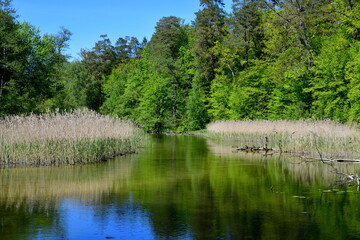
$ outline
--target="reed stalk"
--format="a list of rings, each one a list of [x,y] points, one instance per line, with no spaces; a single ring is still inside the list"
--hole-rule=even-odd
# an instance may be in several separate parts
[[[205,135],[210,137],[225,140],[237,141],[237,144],[264,146],[267,137],[268,140],[267,145],[281,152],[302,153],[318,155],[319,150],[328,157],[360,157],[360,131],[354,126],[347,125],[328,120],[313,121],[309,120],[296,120],[298,121],[286,120],[271,121],[269,120],[245,120],[241,121],[219,121],[211,123],[207,126],[207,131]]]
[[[98,162],[116,155],[130,153],[135,151],[143,135],[140,129],[135,126],[132,122],[114,117],[105,116],[89,110],[75,110],[67,113],[51,112],[41,115],[29,114],[31,115],[10,116],[3,118],[0,122],[0,165],[50,165],[73,164],[82,164]]]

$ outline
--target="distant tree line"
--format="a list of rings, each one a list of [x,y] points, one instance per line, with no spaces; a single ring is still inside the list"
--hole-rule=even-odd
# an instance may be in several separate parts
[[[81,61],[69,62],[63,53],[72,34],[66,29],[61,29],[57,35],[40,35],[38,30],[27,23],[18,23],[9,0],[0,0],[0,115],[33,112],[41,112],[51,109],[66,110],[83,107],[133,120],[146,129],[159,131],[167,129],[181,131],[201,129],[210,121],[229,119],[327,119],[360,122],[360,0],[233,0],[232,13],[225,13],[223,0],[200,0],[200,8],[193,23],[187,24],[180,18],[173,16],[161,18],[155,27],[155,31],[149,42],[132,37],[119,38],[114,45],[104,34],[91,50],[81,50]]]

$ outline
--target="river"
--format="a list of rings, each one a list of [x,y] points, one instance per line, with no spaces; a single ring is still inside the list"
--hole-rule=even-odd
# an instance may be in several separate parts
[[[301,164],[299,160],[278,154],[270,155],[232,152],[231,143],[222,143],[197,136],[181,136],[153,135],[137,154],[117,158],[103,163],[79,166],[1,169],[0,210],[0,239],[126,239],[303,239],[360,239],[360,193],[356,187],[337,185],[337,177],[330,167],[321,163],[311,164]],[[356,164],[342,165],[343,171],[355,171],[359,169]]]

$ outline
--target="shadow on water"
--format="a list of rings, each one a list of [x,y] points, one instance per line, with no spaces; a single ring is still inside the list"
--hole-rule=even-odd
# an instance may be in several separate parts
[[[105,163],[83,166],[51,168],[33,168],[5,169],[1,170],[0,209],[0,239],[250,239],[360,239],[360,195],[356,188],[340,188],[335,184],[336,180],[335,175],[323,166],[296,163],[293,159],[287,159],[277,156],[264,156],[257,154],[245,155],[231,152],[231,145],[214,142],[197,136],[182,136],[152,135],[150,141],[139,154],[119,158]],[[357,165],[344,165],[347,170],[358,171]]]

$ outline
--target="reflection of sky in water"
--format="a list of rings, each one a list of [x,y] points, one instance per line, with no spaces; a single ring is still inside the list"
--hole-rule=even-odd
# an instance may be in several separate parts
[[[27,239],[56,240],[109,239],[136,240],[169,239],[173,240],[194,239],[360,239],[360,196],[354,188],[333,189],[328,173],[334,175],[329,169],[320,168],[316,165],[295,164],[275,156],[262,158],[255,154],[247,155],[232,152],[231,145],[208,144],[200,138],[181,136],[164,136],[154,140],[151,148],[142,155],[140,161],[117,160],[102,164],[67,168],[40,168],[33,170],[14,169],[3,171],[0,180],[0,240]],[[350,168],[345,172],[357,172],[355,168]]]
[[[54,237],[45,233],[40,234],[47,239],[115,239],[147,240],[156,239],[161,239],[162,237],[155,234],[150,219],[149,213],[138,204],[134,203],[131,198],[127,202],[120,206],[111,204],[105,205],[95,205],[82,203],[75,199],[64,199],[59,206],[60,224],[63,229],[66,229],[63,237],[59,236]],[[171,239],[191,239],[190,235],[182,235],[184,236],[171,237]],[[168,238],[170,236],[165,236],[163,237]]]

